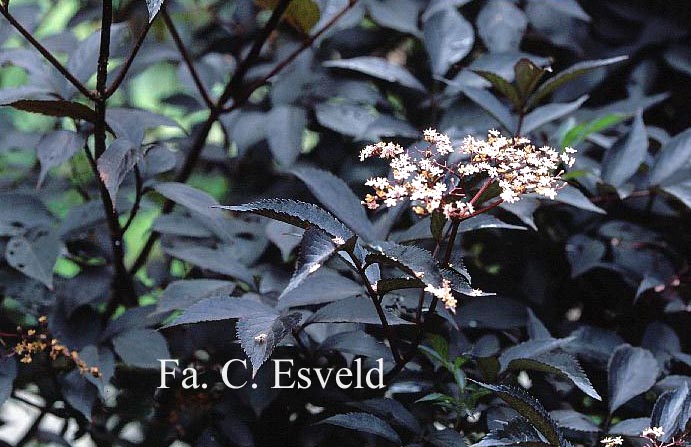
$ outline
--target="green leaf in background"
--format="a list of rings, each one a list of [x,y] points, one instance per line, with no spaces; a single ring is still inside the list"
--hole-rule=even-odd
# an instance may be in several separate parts
[[[293,27],[304,34],[309,34],[310,30],[319,22],[320,16],[320,12],[318,4],[312,0],[292,0],[284,15],[285,20]],[[254,0],[260,7],[273,10],[278,4],[280,0]]]
[[[568,130],[562,138],[561,147],[576,147],[590,135],[605,130],[618,124],[626,118],[623,115],[614,113],[612,114],[608,114],[594,120],[577,125]]]

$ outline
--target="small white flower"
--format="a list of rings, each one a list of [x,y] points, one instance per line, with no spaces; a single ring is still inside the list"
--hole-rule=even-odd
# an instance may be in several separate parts
[[[397,202],[398,201],[394,198],[387,198],[384,200],[384,204],[388,207],[392,207],[396,206]]]
[[[601,440],[600,443],[605,445],[605,447],[612,447],[620,445],[624,444],[623,443],[623,439],[620,435],[615,437],[607,437]]]
[[[644,429],[641,435],[642,437],[655,438],[659,438],[663,436],[664,436],[664,431],[662,427],[651,427]]]

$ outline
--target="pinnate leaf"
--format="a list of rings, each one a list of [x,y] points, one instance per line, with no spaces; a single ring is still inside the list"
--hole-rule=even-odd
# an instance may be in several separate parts
[[[83,104],[75,102],[63,100],[32,100],[24,99],[18,101],[12,102],[7,105],[19,110],[55,117],[67,117],[79,120],[83,120],[89,122],[95,122],[97,118],[96,112],[89,107]]]
[[[521,100],[515,86],[499,75],[492,72],[480,70],[473,70],[473,72],[487,80],[493,87],[513,104],[518,109],[521,105]]]
[[[350,59],[328,61],[322,65],[329,68],[339,68],[353,70],[370,76],[417,90],[422,91],[426,91],[425,87],[420,82],[420,81],[404,68],[400,66],[387,61],[386,59],[375,57],[364,56]]]
[[[271,354],[276,345],[300,324],[301,314],[296,312],[283,316],[273,312],[257,314],[247,318],[240,318],[236,326],[237,336],[243,349],[249,358],[253,368],[253,378],[261,366]]]
[[[408,429],[418,434],[421,430],[420,425],[415,417],[407,410],[403,404],[396,400],[391,398],[375,398],[349,404],[359,409],[372,413],[377,416],[392,421],[396,425]]]
[[[48,172],[51,168],[56,167],[72,158],[78,150],[82,148],[84,144],[84,138],[76,132],[65,130],[57,130],[43,136],[39,142],[36,151],[39,160],[41,165],[41,169],[37,185],[41,186]]]
[[[471,50],[475,40],[473,27],[454,7],[438,12],[427,19],[424,25],[424,39],[425,47],[430,58],[433,73],[440,76],[444,75],[452,65],[464,58]]]
[[[194,304],[184,311],[180,317],[165,327],[171,327],[186,324],[191,324],[209,321],[215,321],[239,318],[265,314],[274,312],[272,308],[255,300],[247,298],[240,298],[224,296],[217,296],[215,297],[207,298]]]
[[[365,297],[350,297],[329,304],[321,308],[314,314],[310,317],[309,321],[313,323],[359,323],[381,325],[381,321],[378,317],[377,312],[374,305],[370,299]],[[384,309],[387,322],[391,325],[413,324],[412,323],[402,319],[387,309]]]
[[[691,415],[689,408],[691,404],[691,393],[687,383],[683,383],[680,387],[674,390],[669,390],[660,395],[654,405],[651,417],[651,427],[663,427],[664,434],[659,441],[668,442],[676,433],[684,430]]]
[[[542,84],[535,94],[530,98],[529,107],[533,107],[546,96],[554,92],[557,88],[595,69],[618,63],[627,59],[627,56],[612,57],[614,58],[580,62],[562,71]]]
[[[536,446],[541,445],[548,446],[549,444],[545,443],[536,429],[531,425],[530,421],[523,417],[519,416],[511,420],[501,427],[493,430],[488,434],[479,442],[471,447],[495,447],[506,446],[527,445]]]
[[[361,200],[357,197],[343,180],[327,171],[307,166],[299,166],[290,171],[303,181],[315,197],[331,212],[357,234],[367,240],[377,239],[378,233],[376,229],[368,218],[364,208],[361,204]]]
[[[300,252],[297,263],[297,267],[288,285],[284,290],[279,298],[280,299],[298,286],[310,275],[315,272],[337,251],[338,247],[328,234],[316,227],[308,227],[304,233],[300,247]]]
[[[625,344],[616,349],[612,354],[608,362],[609,402],[609,409],[611,413],[636,396],[650,389],[655,383],[659,370],[658,364],[652,353],[645,349]]]
[[[238,260],[238,252],[233,246],[224,244],[214,247],[209,247],[192,243],[186,243],[181,241],[170,245],[163,245],[164,252],[169,255],[204,269],[230,276],[250,284],[254,283],[254,275],[247,267]]]
[[[168,285],[158,300],[156,307],[156,312],[166,312],[178,309],[185,309],[197,302],[215,296],[228,296],[235,289],[235,283],[227,281],[208,279],[191,279],[175,281]]]
[[[413,246],[402,245],[390,242],[380,242],[371,246],[371,251],[366,257],[366,262],[369,264],[376,262],[394,265],[410,275],[414,278],[418,278],[424,283],[438,288],[442,286],[443,278],[437,262],[429,251]]]
[[[650,183],[654,185],[663,183],[686,166],[691,158],[691,129],[687,129],[674,137],[661,147],[656,158],[650,173]]]
[[[309,225],[314,225],[334,237],[339,237],[345,241],[349,239],[353,236],[352,232],[346,228],[344,224],[333,217],[330,213],[315,205],[303,202],[284,199],[266,199],[241,205],[233,206],[220,206],[220,208],[236,212],[248,212],[281,221],[301,228],[305,228]]]
[[[355,431],[369,433],[386,439],[399,445],[401,440],[398,435],[388,423],[377,417],[368,413],[356,412],[354,413],[339,414],[320,421],[319,424],[327,424],[334,425]]]
[[[607,151],[602,162],[602,177],[604,181],[613,186],[618,187],[623,185],[637,170],[646,157],[648,146],[648,138],[641,112],[637,113],[632,126],[628,134],[619,140],[611,147]]]
[[[481,386],[495,393],[515,410],[528,420],[546,438],[550,445],[560,447],[566,447],[568,444],[556,423],[549,415],[540,402],[521,388],[505,385],[495,385],[476,382]]]
[[[521,358],[510,361],[509,368],[519,370],[532,370],[546,372],[556,374],[567,378],[573,382],[576,386],[589,396],[597,400],[601,400],[601,397],[593,387],[590,381],[585,374],[576,358],[567,353],[559,352],[549,352],[527,358]]]
[[[271,131],[266,134],[270,149],[276,161],[283,166],[289,166],[293,164],[301,152],[303,131],[307,125],[307,119],[305,111],[303,108],[287,105],[278,105],[268,112],[266,117],[267,121],[271,123]]]
[[[38,230],[27,235],[12,237],[7,243],[5,251],[5,259],[9,265],[26,275],[41,282],[52,291],[53,287],[53,269],[61,249],[61,243],[54,233],[43,230]]]
[[[511,347],[506,349],[499,358],[502,371],[506,370],[511,362],[515,360],[522,359],[533,358],[562,347],[573,341],[573,337],[558,339],[554,338],[546,339],[540,339],[530,340]]]
[[[546,69],[540,67],[533,63],[530,59],[522,58],[515,64],[514,68],[516,89],[523,105],[529,95],[531,95],[541,78],[545,75]]]
[[[159,332],[151,329],[137,328],[123,333],[116,336],[112,339],[113,346],[115,351],[126,364],[141,368],[152,369],[160,367],[159,359],[166,359],[170,358],[166,340]]]
[[[126,176],[134,167],[141,158],[142,154],[134,144],[125,138],[117,138],[97,160],[97,167],[99,175],[109,194],[114,207],[119,188]]]
[[[518,49],[524,33],[527,27],[528,21],[523,11],[516,6],[511,2],[506,0],[490,1],[484,6],[477,18],[476,25],[478,28],[478,33],[489,50],[494,53],[499,53],[513,51]]]
[[[526,115],[523,122],[523,126],[521,132],[525,134],[529,133],[543,125],[563,117],[575,111],[588,99],[588,95],[584,95],[574,101],[567,103],[553,103],[545,105],[535,109]]]

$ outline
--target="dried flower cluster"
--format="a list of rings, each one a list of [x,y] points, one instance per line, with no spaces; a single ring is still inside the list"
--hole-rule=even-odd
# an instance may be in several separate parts
[[[547,146],[538,148],[527,139],[522,137],[514,138],[502,136],[498,131],[490,130],[487,140],[479,140],[469,136],[465,138],[458,149],[454,148],[448,136],[428,128],[423,135],[429,147],[419,152],[419,156],[412,156],[397,144],[380,142],[366,147],[360,152],[360,161],[374,156],[389,160],[393,179],[378,177],[369,179],[366,184],[374,189],[374,194],[368,194],[363,202],[370,209],[377,209],[382,204],[391,207],[406,199],[412,200],[415,213],[426,215],[441,209],[447,218],[458,219],[470,217],[477,213],[479,194],[469,194],[471,189],[482,182],[487,186],[496,183],[500,189],[500,200],[509,203],[517,202],[523,194],[535,193],[553,200],[562,184],[558,170],[561,164],[571,167],[575,160],[571,154],[576,153],[575,149],[567,148],[561,153]],[[462,154],[468,159],[458,164],[449,164],[441,159],[454,152]]]
[[[19,327],[18,330],[20,338],[14,347],[12,352],[21,357],[20,361],[27,364],[32,362],[35,354],[41,353],[47,351],[50,358],[54,360],[59,357],[63,357],[73,362],[82,374],[90,374],[95,377],[102,377],[98,368],[94,366],[88,366],[79,356],[78,352],[70,349],[60,343],[58,339],[49,337],[47,331],[47,318],[43,316],[39,318],[40,328],[39,326],[40,333],[33,329],[27,330],[25,334]]]

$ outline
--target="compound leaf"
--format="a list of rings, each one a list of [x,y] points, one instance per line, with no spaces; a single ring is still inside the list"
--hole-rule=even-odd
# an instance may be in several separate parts
[[[320,421],[319,424],[327,424],[334,425],[355,431],[369,433],[386,439],[399,445],[401,440],[398,435],[388,423],[377,417],[368,413],[356,412],[354,413],[339,414]]]
[[[280,299],[298,286],[311,274],[317,271],[338,249],[338,245],[323,231],[315,227],[310,226],[305,230],[300,247],[300,253],[298,258],[296,270],[293,275],[288,285],[284,290],[279,298]]]
[[[234,206],[220,206],[220,208],[236,212],[248,212],[281,221],[301,228],[305,228],[309,225],[314,225],[334,237],[339,237],[345,241],[349,239],[353,236],[352,232],[346,228],[344,224],[333,217],[330,213],[315,205],[303,202],[284,199],[266,199],[246,204]]]
[[[618,56],[613,58],[580,62],[558,73],[558,74],[544,82],[532,97],[529,102],[528,107],[532,107],[542,100],[546,96],[550,94],[563,85],[595,69],[621,62],[629,58],[626,56]]]
[[[283,316],[279,315],[273,312],[267,313],[263,313],[254,315],[248,318],[240,318],[236,326],[237,336],[244,351],[250,360],[253,368],[253,372],[252,376],[254,377],[261,366],[271,354],[276,345],[300,324],[301,314],[296,312]]]
[[[181,316],[164,327],[171,327],[186,324],[191,324],[210,321],[215,321],[239,318],[270,313],[274,313],[272,308],[257,301],[246,298],[240,298],[224,296],[218,296],[204,299],[196,303],[184,311]]]
[[[379,233],[368,218],[359,198],[353,192],[343,180],[327,171],[305,166],[300,166],[291,170],[309,189],[324,206],[358,235],[368,240],[376,239]]]
[[[540,402],[521,388],[504,385],[495,385],[476,382],[481,386],[494,392],[514,409],[528,420],[547,440],[551,446],[565,447],[568,445],[561,431],[555,422],[549,415]]]
[[[658,364],[652,353],[645,349],[625,344],[616,349],[612,354],[608,363],[609,403],[610,414],[636,396],[650,389],[655,383],[659,370]]]
[[[329,68],[338,68],[352,70],[380,79],[407,87],[413,89],[425,92],[426,90],[419,80],[403,67],[389,62],[385,59],[376,57],[363,56],[349,59],[328,61],[322,65]]]
[[[509,368],[519,370],[532,370],[546,372],[556,374],[567,378],[573,382],[576,386],[589,396],[597,400],[601,400],[601,397],[593,387],[590,381],[585,374],[576,358],[567,353],[559,352],[549,352],[534,356],[530,358],[521,358],[513,360],[509,363]]]

